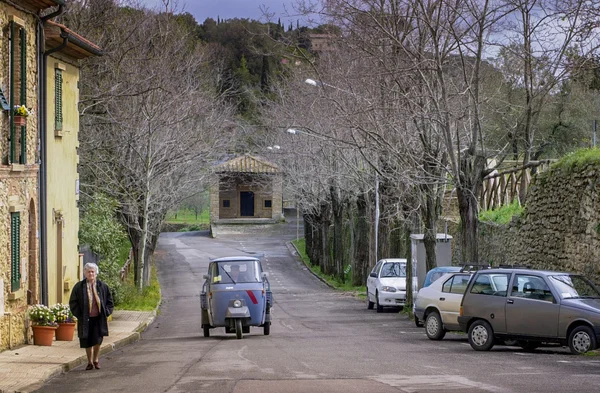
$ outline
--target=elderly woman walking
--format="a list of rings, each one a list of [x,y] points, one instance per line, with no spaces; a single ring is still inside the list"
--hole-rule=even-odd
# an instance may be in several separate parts
[[[78,320],[78,335],[80,342],[80,347],[85,348],[88,361],[87,370],[100,369],[99,360],[99,355],[100,349],[104,336],[108,336],[108,323],[107,318],[113,313],[113,303],[111,294],[107,284],[97,279],[99,271],[98,266],[93,263],[85,263],[84,270],[85,279],[75,284],[70,297],[69,304],[71,310]]]

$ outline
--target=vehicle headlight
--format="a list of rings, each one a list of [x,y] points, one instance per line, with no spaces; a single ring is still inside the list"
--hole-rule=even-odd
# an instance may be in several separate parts
[[[395,287],[387,286],[383,286],[382,289],[382,291],[387,292],[395,292],[397,291]]]
[[[233,303],[233,307],[238,308],[242,307],[242,302],[239,300],[235,300]]]

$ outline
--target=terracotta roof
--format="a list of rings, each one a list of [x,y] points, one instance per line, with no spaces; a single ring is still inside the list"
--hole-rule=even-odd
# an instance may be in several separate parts
[[[280,171],[278,166],[261,158],[249,155],[243,155],[245,156],[238,157],[220,164],[216,166],[216,171],[219,173],[227,172],[244,173],[279,173]]]
[[[60,46],[64,42],[63,37],[68,37],[68,42],[65,48],[61,49],[60,52],[77,59],[80,59],[92,56],[100,56],[103,54],[101,48],[95,44],[61,24],[48,20],[44,26],[46,51]]]
[[[65,5],[65,0],[20,0],[18,3],[24,7],[29,9],[40,10],[52,7],[59,5]]]

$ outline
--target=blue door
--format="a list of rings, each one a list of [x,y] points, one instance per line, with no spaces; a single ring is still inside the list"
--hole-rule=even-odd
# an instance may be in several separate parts
[[[250,191],[241,191],[240,194],[240,215],[244,217],[254,217],[254,193]]]

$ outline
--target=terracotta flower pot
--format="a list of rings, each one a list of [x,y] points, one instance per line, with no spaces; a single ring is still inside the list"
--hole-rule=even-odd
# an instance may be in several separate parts
[[[27,118],[25,116],[21,116],[15,115],[14,118],[14,122],[15,126],[25,126],[27,122]]]
[[[51,346],[54,338],[56,327],[54,326],[39,326],[35,325],[32,326],[34,339],[34,344],[42,346]]]
[[[71,341],[73,340],[76,323],[72,322],[74,323],[60,323],[58,324],[58,328],[56,330],[56,340],[59,341]]]

